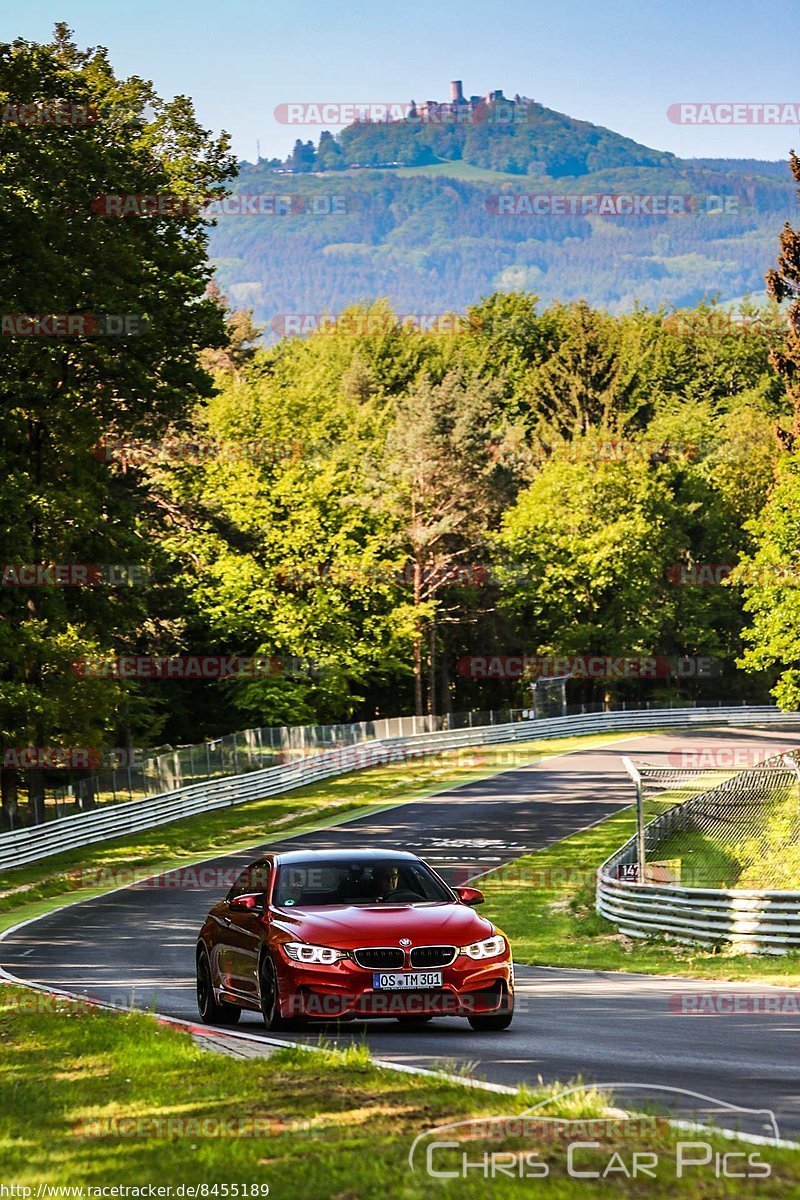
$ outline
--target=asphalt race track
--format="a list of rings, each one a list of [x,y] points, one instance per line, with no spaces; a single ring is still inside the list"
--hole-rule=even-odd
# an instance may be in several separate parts
[[[595,822],[632,799],[632,788],[620,765],[621,753],[642,757],[676,748],[763,746],[766,751],[800,743],[800,731],[703,729],[664,735],[610,736],[606,744],[556,757],[340,825],[203,864],[211,886],[178,886],[169,878],[121,890],[43,917],[0,941],[0,965],[15,977],[118,1003],[150,1008],[172,1016],[195,1019],[194,950],[197,933],[209,905],[227,890],[218,873],[244,866],[266,848],[384,846],[418,852],[448,877],[462,881]],[[324,1037],[344,1043],[365,1038],[375,1056],[418,1066],[469,1063],[480,1078],[504,1084],[582,1078],[587,1082],[624,1082],[657,1089],[683,1089],[735,1105],[774,1111],[782,1137],[800,1135],[800,1073],[796,1064],[800,1015],[726,1013],[686,1016],[670,1011],[668,1000],[684,991],[727,995],[768,988],[588,971],[517,967],[517,1012],[510,1031],[478,1035],[463,1021],[445,1018],[415,1030],[385,1021],[324,1028]],[[714,1113],[714,1105],[658,1090],[638,1094],[672,1105],[679,1113]],[[264,1031],[257,1014],[244,1013],[239,1028],[257,1035]],[[752,1133],[770,1133],[766,1120],[755,1115],[740,1123]],[[286,1034],[287,1041],[315,1041],[317,1031]],[[714,1115],[719,1124],[732,1123],[724,1113]]]

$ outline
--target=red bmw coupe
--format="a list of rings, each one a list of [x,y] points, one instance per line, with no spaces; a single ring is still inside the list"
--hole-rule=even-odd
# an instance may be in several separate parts
[[[425,862],[409,852],[362,851],[298,851],[264,856],[241,874],[225,899],[210,909],[197,943],[197,998],[202,1021],[211,1024],[235,1024],[243,1009],[260,1011],[269,1030],[296,1021],[395,1018],[404,1022],[426,1022],[437,1016],[465,1016],[474,1030],[504,1030],[511,1024],[514,1004],[513,966],[510,946],[502,932],[472,909],[484,899],[479,890],[469,887],[450,888]]]

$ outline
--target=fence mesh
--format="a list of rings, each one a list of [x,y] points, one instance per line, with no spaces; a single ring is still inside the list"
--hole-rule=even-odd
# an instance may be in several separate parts
[[[220,738],[182,747],[163,747],[145,753],[123,752],[124,764],[47,788],[44,814],[47,821],[103,805],[142,799],[193,784],[279,765],[332,749],[340,749],[373,741],[471,727],[479,728],[518,721],[526,715],[522,709],[473,711],[441,715],[404,716],[349,723],[297,726],[259,727],[226,735]],[[4,831],[34,823],[30,806],[22,802],[11,820],[5,810],[0,816],[0,826]]]
[[[678,768],[640,762],[634,764],[641,793],[641,810],[644,824],[645,880],[652,883],[676,883],[686,887],[777,889],[800,887],[800,750],[770,756],[746,769],[713,767]]]

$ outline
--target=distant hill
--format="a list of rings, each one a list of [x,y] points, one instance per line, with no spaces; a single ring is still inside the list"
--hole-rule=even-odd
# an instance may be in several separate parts
[[[492,120],[492,105],[484,105],[482,119],[459,123],[413,121],[357,122],[335,138],[323,135],[318,146],[298,144],[287,162],[300,165],[296,173],[286,174],[287,165],[242,163],[236,192],[289,197],[280,215],[220,216],[209,243],[221,287],[237,306],[253,307],[258,323],[279,329],[281,314],[337,312],[349,304],[385,295],[403,314],[459,311],[494,290],[526,289],[538,293],[544,302],[582,298],[618,313],[636,304],[685,306],[716,294],[722,301],[763,290],[763,273],[773,263],[782,222],[797,219],[797,196],[786,164],[754,160],[681,159],[517,97],[526,119]],[[619,195],[637,196],[643,216],[590,210],[598,196],[611,211]],[[650,204],[670,204],[672,215],[648,215]],[[514,102],[503,98],[500,113],[514,112]],[[558,205],[549,198],[559,195],[573,198]]]
[[[665,167],[676,161],[671,154],[655,151],[607,129],[561,114],[526,98],[517,97],[513,100],[500,100],[468,109],[462,122],[457,108],[450,124],[437,113],[430,117],[381,123],[360,121],[343,130],[338,140],[341,165],[379,166],[390,161],[407,166],[422,166],[441,161],[459,161],[515,175],[540,174],[554,179],[579,176],[611,168]],[[338,164],[330,154],[321,164],[329,168]]]

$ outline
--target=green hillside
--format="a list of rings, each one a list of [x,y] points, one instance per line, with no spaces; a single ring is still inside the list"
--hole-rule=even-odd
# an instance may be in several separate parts
[[[460,160],[472,165],[517,175],[544,174],[552,178],[589,174],[608,167],[651,167],[668,165],[676,159],[671,154],[651,149],[603,127],[562,114],[519,95],[513,100],[504,99],[491,103],[459,108],[455,113],[446,109],[388,122],[360,121],[345,128],[338,139],[338,155],[328,141],[317,159],[326,169],[358,162],[363,166],[377,166],[391,161],[407,166],[427,165],[442,159]]]

